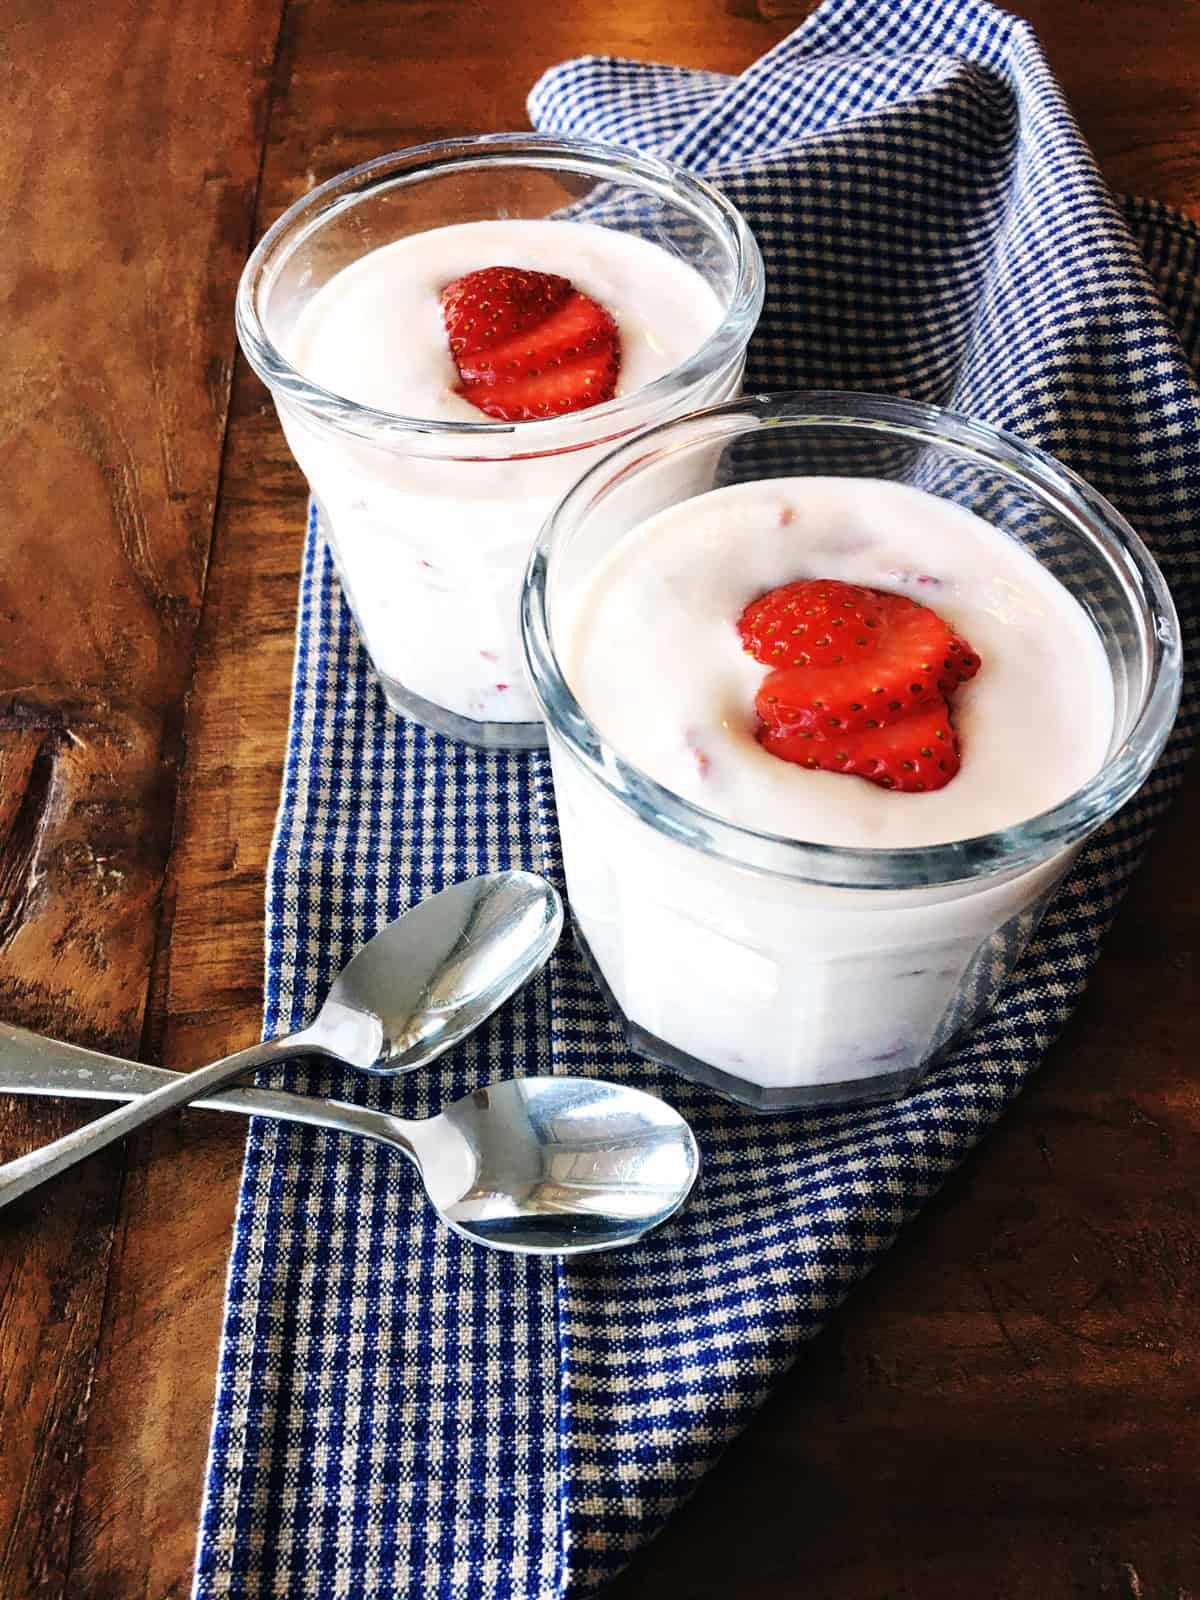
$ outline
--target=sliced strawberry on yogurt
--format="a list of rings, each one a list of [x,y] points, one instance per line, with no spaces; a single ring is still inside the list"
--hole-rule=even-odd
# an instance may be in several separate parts
[[[973,678],[979,670],[980,660],[965,639],[956,633],[951,633],[939,676],[939,687],[943,694],[949,695],[961,684]]]
[[[765,725],[757,735],[763,748],[782,759],[814,769],[860,776],[885,788],[908,792],[927,792],[944,787],[960,771],[960,744],[946,704],[940,699],[890,726],[835,739],[801,732],[786,733]]]
[[[964,672],[974,658],[957,643],[951,629],[932,610],[903,596],[876,593],[876,616],[862,626],[869,645],[859,647],[859,633],[846,634],[829,625],[808,654],[809,665],[791,664],[769,674],[756,696],[756,709],[763,722],[791,731],[857,732],[890,725],[942,697],[963,678],[948,684],[958,662]],[[820,642],[825,637],[832,637],[832,646]]]
[[[778,757],[810,768],[859,776],[886,787],[913,793],[943,787],[960,770],[959,746],[947,699],[979,670],[979,660],[965,640],[931,609],[907,597],[828,579],[799,581],[773,590],[747,605],[738,623],[744,649],[770,668],[755,697],[760,744]]]
[[[829,579],[802,580],[773,589],[746,606],[737,624],[745,650],[763,665],[773,667],[829,665],[875,653],[882,616],[877,591]]]
[[[496,265],[469,273],[445,286],[440,298],[449,347],[459,374],[458,393],[487,415],[505,421],[533,420],[573,412],[614,398],[620,371],[620,338],[615,320],[603,306],[574,288],[569,279],[553,274]]]
[[[574,292],[569,279],[548,273],[505,267],[493,267],[466,274],[446,285],[441,294],[442,314],[450,348],[461,373],[486,367],[486,352],[508,343],[541,323]]]

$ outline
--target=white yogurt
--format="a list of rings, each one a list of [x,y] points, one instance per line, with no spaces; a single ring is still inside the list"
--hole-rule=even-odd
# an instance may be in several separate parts
[[[565,450],[590,436],[584,414],[521,425],[500,445],[508,459],[452,460],[423,454],[419,437],[386,449],[315,424],[280,397],[280,414],[290,445],[315,494],[352,609],[393,704],[410,705],[412,696],[475,723],[534,722],[539,714],[525,680],[517,624],[520,581],[533,538],[552,505],[600,454],[602,446]],[[443,327],[439,296],[448,281],[479,268],[501,265],[559,273],[606,307],[619,325],[622,356],[617,398],[639,390],[687,360],[716,328],[724,311],[714,291],[692,267],[649,241],[597,225],[549,220],[486,220],[430,230],[375,249],[336,274],[307,303],[286,342],[285,355],[306,377],[336,394],[389,413],[448,422],[479,423],[491,420],[455,392],[458,379]],[[681,394],[676,411],[730,397],[741,374],[726,368],[706,391]],[[529,451],[558,452],[533,459],[510,459]]]
[[[964,508],[890,481],[811,478],[732,486],[673,506],[631,532],[593,573],[564,653],[565,675],[595,726],[619,751],[666,787],[739,825],[806,841],[863,848],[929,845],[979,835],[1020,822],[1054,805],[1088,780],[1103,762],[1112,730],[1114,697],[1101,639],[1080,607],[1056,579],[1020,547]],[[965,637],[985,667],[952,698],[963,753],[961,772],[945,788],[926,794],[895,793],[860,778],[807,770],[768,753],[755,740],[754,694],[768,670],[743,651],[735,624],[747,604],[767,590],[806,577],[823,577],[905,594],[924,601]]]
[[[1112,681],[1100,636],[1074,598],[1018,545],[959,506],[899,484],[813,477],[738,485],[674,504],[620,538],[565,601],[555,632],[566,678],[590,719],[611,746],[670,790],[741,826],[809,842],[864,848],[934,845],[1016,824],[1064,799],[1093,776],[1105,760],[1115,719]],[[613,997],[634,1030],[725,1075],[722,1086],[761,1104],[795,1104],[902,1088],[917,1077],[925,1060],[989,1004],[1070,859],[1070,852],[1032,870],[935,889],[861,891],[831,888],[750,871],[678,843],[619,804],[552,743],[571,908]],[[767,590],[802,577],[828,577],[921,597],[964,636],[983,661],[979,674],[951,702],[963,748],[961,772],[942,790],[910,795],[780,761],[756,744],[753,695],[767,670],[743,652],[735,624],[747,602]]]

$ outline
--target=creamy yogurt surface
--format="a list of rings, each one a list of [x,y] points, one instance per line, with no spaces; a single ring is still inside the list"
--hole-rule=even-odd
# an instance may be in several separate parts
[[[594,224],[556,220],[508,219],[455,224],[412,235],[371,251],[329,279],[305,306],[287,342],[286,353],[293,365],[318,384],[357,403],[402,415],[463,423],[491,421],[455,391],[458,377],[444,329],[439,298],[443,288],[457,277],[487,266],[507,266],[568,276],[576,288],[605,306],[619,325],[622,358],[616,397],[631,394],[677,366],[697,350],[722,320],[722,306],[713,290],[694,268],[647,239]],[[540,439],[551,430],[538,422]]]
[[[803,841],[864,848],[919,846],[962,839],[1019,823],[1065,799],[1098,771],[1107,754],[1115,716],[1112,681],[1100,636],[1081,607],[1060,583],[1020,546],[965,508],[903,484],[846,478],[771,479],[719,489],[672,506],[621,537],[573,598],[558,646],[569,685],[597,729],[618,752],[668,789],[737,824]],[[943,789],[926,793],[893,792],[856,776],[809,770],[771,755],[757,743],[754,695],[767,670],[743,652],[736,625],[744,606],[764,592],[796,579],[831,578],[920,598],[955,628],[981,657],[982,669],[950,701],[962,748],[962,770]]]

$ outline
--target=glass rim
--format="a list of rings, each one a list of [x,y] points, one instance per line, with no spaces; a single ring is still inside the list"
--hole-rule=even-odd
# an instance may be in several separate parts
[[[933,888],[1014,873],[1038,865],[1093,833],[1139,789],[1165,745],[1179,704],[1182,660],[1178,617],[1165,579],[1149,550],[1116,508],[1069,467],[1007,432],[943,407],[854,391],[827,390],[759,393],[662,422],[625,439],[577,481],[555,507],[539,533],[528,564],[521,598],[521,626],[528,674],[550,731],[617,802],[668,837],[744,868],[831,887],[875,889]],[[1143,603],[1142,634],[1149,661],[1148,683],[1130,728],[1092,778],[1057,804],[1011,827],[933,845],[873,848],[814,843],[743,826],[683,798],[622,757],[596,730],[567,683],[551,641],[547,586],[558,535],[626,478],[662,459],[662,447],[703,421],[714,423],[713,443],[724,418],[729,440],[759,427],[838,428],[947,449],[957,457],[997,471],[1033,493],[1060,518],[1091,535],[1116,573]]]
[[[235,319],[239,341],[249,363],[268,388],[326,420],[368,438],[392,442],[398,434],[469,443],[519,434],[534,455],[596,445],[622,436],[631,425],[622,421],[634,407],[645,415],[740,360],[760,314],[764,296],[764,267],[756,239],[741,212],[714,185],[657,156],[589,139],[522,133],[498,133],[437,140],[388,153],[338,173],[292,204],[263,234],[242,271],[236,296]],[[634,391],[576,414],[600,425],[578,444],[536,447],[537,431],[564,425],[561,416],[514,422],[490,419],[478,423],[409,416],[364,405],[311,381],[287,359],[269,336],[259,312],[259,301],[278,271],[277,255],[291,240],[292,248],[371,192],[455,171],[490,166],[567,170],[609,181],[633,183],[671,199],[727,238],[736,263],[735,288],[719,325],[687,360]]]

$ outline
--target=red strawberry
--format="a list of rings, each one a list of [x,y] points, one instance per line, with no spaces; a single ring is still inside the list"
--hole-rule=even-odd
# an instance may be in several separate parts
[[[615,321],[607,310],[575,289],[568,279],[555,275],[506,267],[491,267],[467,274],[446,286],[441,295],[444,324],[461,381],[457,392],[489,416],[508,421],[530,420],[575,411],[614,398],[620,367],[620,341]]]
[[[942,671],[939,677],[939,687],[944,694],[949,695],[962,683],[969,681],[979,671],[980,659],[972,650],[966,640],[956,633],[952,633],[942,665]]]
[[[877,631],[882,620],[877,591],[832,580],[801,580],[775,589],[748,604],[737,623],[745,650],[764,665],[775,667],[816,665],[872,653],[878,643]]]
[[[814,647],[812,664],[783,667],[768,675],[756,696],[756,708],[762,721],[787,731],[855,732],[888,725],[950,692],[943,682],[949,674],[944,661],[965,663],[974,658],[960,652],[952,655],[954,634],[934,612],[901,596],[878,594],[878,622],[868,634],[869,648],[857,648],[858,635],[852,635],[854,648],[848,651],[841,635],[836,637],[827,662]]]
[[[507,341],[539,323],[574,292],[568,279],[557,275],[504,267],[494,267],[466,274],[447,285],[441,293],[442,313],[451,351],[461,369],[463,360]]]
[[[934,703],[889,726],[833,739],[802,732],[786,733],[768,726],[761,729],[757,738],[765,749],[783,759],[810,768],[861,776],[884,787],[907,792],[933,791],[949,783],[960,768],[959,742],[944,701]]]
[[[979,669],[979,658],[934,611],[904,596],[822,578],[785,585],[759,598],[745,609],[738,624],[744,647],[758,660],[771,667],[754,700],[761,724],[759,742],[780,758],[822,770],[855,774],[888,787],[913,791],[940,788],[959,771],[959,750],[946,699]]]

